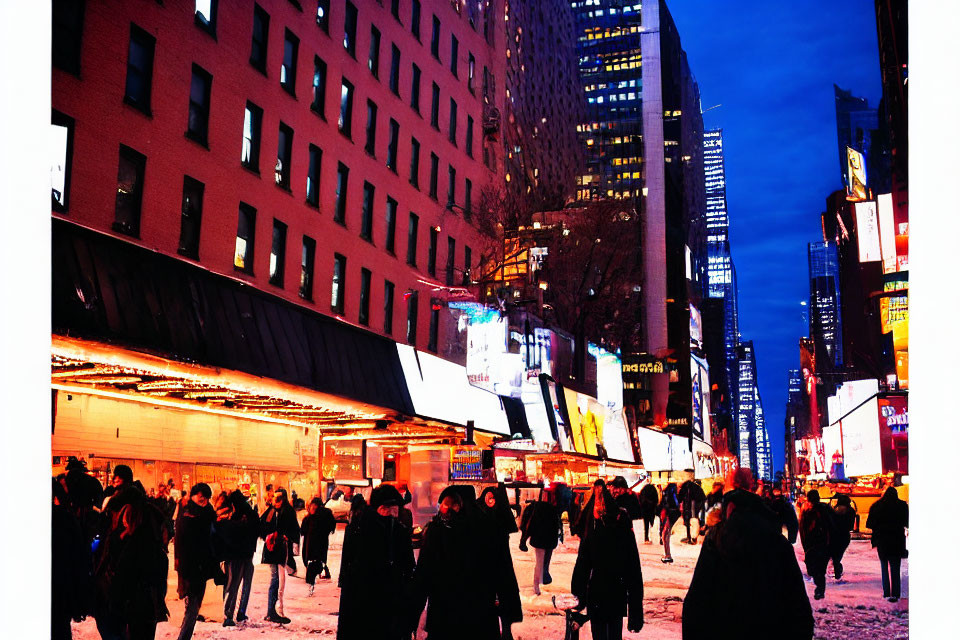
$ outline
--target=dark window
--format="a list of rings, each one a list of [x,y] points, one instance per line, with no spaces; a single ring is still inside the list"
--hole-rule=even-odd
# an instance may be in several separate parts
[[[347,258],[341,254],[335,253],[334,269],[332,281],[331,302],[331,308],[333,312],[342,315],[344,311],[344,305],[346,281],[346,264]]]
[[[192,70],[189,105],[187,136],[203,145],[207,145],[210,105],[210,95],[213,76],[194,63]]]
[[[446,286],[454,286],[454,275],[456,251],[456,242],[454,238],[448,236],[448,242],[446,266],[445,280]]]
[[[399,97],[399,84],[400,62],[400,50],[395,44],[391,44],[391,66],[389,82],[391,91]]]
[[[340,113],[338,123],[339,130],[349,138],[351,137],[352,125],[352,111],[354,86],[344,77],[342,80],[340,106]]]
[[[418,113],[420,113],[420,96],[421,74],[420,68],[415,63],[412,66],[411,93],[411,107]]]
[[[408,344],[416,344],[418,306],[418,292],[414,291],[408,291],[405,295],[407,302],[407,318],[406,337]]]
[[[387,152],[387,167],[395,173],[397,172],[397,155],[399,132],[399,124],[391,118],[389,126],[389,142]]]
[[[416,266],[417,262],[417,242],[419,219],[417,215],[411,212],[409,217],[408,234],[407,259],[407,265]]]
[[[270,16],[264,9],[255,3],[252,37],[252,43],[250,59],[250,64],[262,72],[266,73],[269,27]]]
[[[377,116],[377,105],[368,99],[367,104],[366,142],[365,147],[366,152],[372,156],[375,155],[376,132]]]
[[[471,273],[472,251],[469,246],[464,246],[464,270],[462,282],[462,286],[469,286],[471,282]]]
[[[52,62],[53,66],[79,76],[80,72],[80,60],[85,2],[81,0],[54,0],[52,6]]]
[[[53,140],[53,155],[51,162],[52,209],[61,212],[66,212],[69,205],[69,197],[72,161],[73,141],[73,136],[75,125],[74,119],[67,116],[53,109],[51,120],[51,136]]]
[[[279,287],[283,288],[284,272],[285,252],[287,225],[278,220],[274,219],[269,269],[269,283]]]
[[[217,9],[218,0],[196,0],[195,5],[195,23],[210,34],[215,36],[216,31]]]
[[[253,264],[256,220],[256,209],[242,202],[240,202],[239,209],[237,235],[236,239],[234,264],[236,268],[249,274],[253,274]]]
[[[465,217],[469,218],[472,213],[472,205],[471,201],[472,197],[472,182],[468,177],[465,181],[465,194],[464,205]]]
[[[302,299],[313,301],[313,285],[315,258],[316,241],[304,234],[302,243],[301,260],[301,268],[299,294]]]
[[[247,102],[244,115],[242,152],[241,161],[244,166],[258,173],[259,173],[259,160],[262,114],[262,110],[251,102]]]
[[[316,23],[323,31],[329,33],[329,0],[318,0],[317,5]]]
[[[439,50],[440,32],[440,20],[434,14],[432,23],[431,52],[432,54],[439,62],[440,58]]]
[[[437,199],[438,185],[438,173],[439,159],[437,155],[431,152],[430,163],[430,173],[429,194],[433,199]]]
[[[204,184],[188,176],[184,176],[182,199],[180,235],[178,249],[178,253],[195,260],[199,259],[199,248]]]
[[[139,238],[141,210],[146,157],[138,152],[124,145],[120,145],[119,157],[118,182],[115,209],[115,221],[112,228],[116,231]]]
[[[380,31],[375,26],[371,26],[371,35],[368,62],[368,67],[375,78],[379,78],[380,41],[381,37]]]
[[[472,116],[467,115],[466,134],[466,139],[465,146],[467,155],[472,158],[473,156],[473,137],[474,121]]]
[[[447,205],[451,206],[455,204],[456,186],[456,170],[452,165],[448,165],[448,182]]]
[[[295,87],[299,40],[289,29],[285,29],[285,33],[283,63],[281,68],[280,79],[281,86],[291,95],[295,95]]]
[[[394,254],[396,223],[398,204],[394,199],[388,196],[386,202],[385,217],[386,227],[385,250],[390,253]]]
[[[356,58],[356,41],[357,15],[357,10],[355,6],[352,2],[347,1],[345,11],[344,33],[343,46],[352,57]]]
[[[311,109],[317,113],[325,120],[325,102],[327,75],[327,66],[325,62],[317,56],[315,56],[314,63],[314,71],[312,87],[313,91]]]
[[[436,262],[438,246],[439,228],[435,226],[431,226],[429,234],[429,246],[427,270],[431,276],[436,276]]]
[[[459,40],[451,33],[451,56],[450,67],[451,71],[455,77],[458,77],[458,66],[459,44]]]
[[[488,69],[485,65],[483,70],[482,91],[482,96],[485,103],[489,104],[493,98],[493,94],[492,77]]]
[[[411,185],[419,189],[419,169],[420,147],[419,141],[415,138],[411,138],[411,151],[410,174],[409,180]]]
[[[384,286],[384,321],[383,330],[385,334],[390,335],[392,334],[394,297],[395,288],[395,284],[385,279]]]
[[[476,62],[474,57],[472,53],[468,57],[468,90],[472,93],[474,93],[474,89],[475,71]]]
[[[358,319],[359,323],[365,326],[369,324],[369,310],[370,294],[371,274],[370,270],[361,267],[361,284],[359,304],[359,310]]]
[[[439,319],[440,310],[431,306],[429,332],[428,347],[427,345],[428,350],[436,353],[438,350],[438,341]]]
[[[349,168],[342,163],[338,163],[338,167],[334,221],[345,226],[345,218],[348,180],[349,174]]]
[[[420,40],[421,5],[421,0],[412,0],[411,11],[411,32],[418,41]]]
[[[293,137],[294,131],[289,127],[281,122],[279,126],[277,159],[275,170],[275,183],[288,191],[290,188],[291,162]]]
[[[450,102],[449,128],[448,139],[456,147],[457,129],[457,102],[451,97]]]
[[[375,187],[365,180],[363,188],[363,194],[361,226],[360,237],[368,241],[372,241],[373,210],[375,193]]]
[[[322,155],[322,150],[310,143],[309,148],[309,165],[306,186],[306,202],[315,207],[319,206],[319,184]]]
[[[438,85],[434,82],[432,85],[432,94],[431,117],[431,125],[439,131],[439,110],[440,90]]]
[[[125,94],[125,101],[149,115],[150,109],[153,65],[155,45],[155,38],[142,29],[131,23]]]
[[[391,13],[396,20],[400,21],[399,9],[400,1],[398,0],[391,0]]]

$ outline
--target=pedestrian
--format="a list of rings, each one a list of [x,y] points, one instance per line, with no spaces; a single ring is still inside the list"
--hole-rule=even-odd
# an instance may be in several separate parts
[[[681,517],[681,511],[677,488],[675,483],[671,482],[664,489],[658,509],[661,529],[660,533],[661,543],[664,548],[664,554],[660,561],[663,563],[673,563],[670,545],[672,529],[675,524]]]
[[[571,591],[578,601],[577,608],[587,607],[593,640],[619,640],[622,636],[623,618],[628,617],[628,631],[639,632],[643,626],[643,581],[638,551],[629,516],[625,510],[617,506],[615,500],[601,480],[596,480],[589,504],[590,512],[584,523],[584,530],[571,580]]]
[[[224,605],[224,627],[231,627],[248,619],[246,612],[250,596],[254,569],[253,560],[259,535],[259,520],[256,513],[246,498],[240,490],[235,490],[226,496],[226,504],[230,507],[222,510],[226,517],[218,520],[215,526],[216,537],[221,541],[223,551],[222,556],[226,578],[223,591]],[[239,593],[239,607],[237,604]]]
[[[441,491],[438,512],[426,526],[412,585],[414,604],[410,611],[410,628],[415,629],[423,608],[427,605],[426,628],[428,640],[498,640],[511,637],[509,625],[522,620],[522,612],[517,582],[509,552],[496,532],[496,523],[475,507],[475,499],[470,499],[474,487],[467,485],[452,485]]]
[[[641,512],[640,502],[636,494],[631,491],[627,482],[623,476],[617,476],[609,483],[609,490],[615,501],[618,506],[626,511],[631,521],[641,519]]]
[[[560,531],[562,524],[559,511],[555,505],[553,493],[541,488],[537,501],[529,503],[522,513],[520,527],[521,537],[519,545],[520,550],[526,552],[528,548],[526,543],[528,539],[535,550],[535,560],[533,580],[533,590],[535,595],[541,595],[540,584],[548,585],[552,583],[552,578],[549,573],[549,566],[553,551],[557,547]]]
[[[657,507],[660,500],[660,496],[657,487],[651,482],[647,482],[640,490],[639,497],[641,512],[641,516],[644,522],[644,540],[645,544],[652,544],[649,538],[649,532],[652,527],[657,514]]]
[[[294,543],[299,543],[300,528],[295,513],[283,490],[277,490],[273,495],[273,501],[260,517],[260,537],[265,540],[260,563],[269,565],[271,576],[268,592],[268,605],[265,620],[286,625],[291,620],[283,615],[283,597],[287,574],[286,565]]]
[[[682,608],[682,639],[701,640],[709,638],[776,638],[786,640],[811,640],[814,630],[814,620],[799,566],[792,548],[777,528],[774,518],[760,498],[742,486],[752,484],[752,478],[723,496],[720,508],[714,507],[708,512],[708,522],[719,512],[719,521],[709,526]],[[749,468],[737,471],[742,477],[750,474]]]
[[[367,502],[362,493],[354,493],[350,498],[350,512],[346,519],[352,522],[354,518],[360,515],[367,506]]]
[[[842,558],[851,541],[851,531],[853,530],[856,518],[856,513],[853,508],[850,497],[844,494],[836,494],[837,505],[834,510],[835,514],[835,528],[831,546],[831,556],[835,580],[841,580],[843,572]]]
[[[827,565],[831,557],[831,548],[835,534],[835,514],[829,505],[821,502],[819,492],[815,489],[811,489],[807,494],[808,503],[801,515],[799,522],[799,531],[801,543],[804,550],[804,558],[808,575],[814,580],[815,586],[814,599],[820,599],[825,597],[825,577]]]
[[[699,532],[705,537],[711,526],[720,520],[720,511],[723,495],[724,483],[718,481],[713,483],[711,492],[705,496],[704,505],[704,515],[705,521]],[[712,510],[716,512],[711,515]]]
[[[691,479],[687,479],[681,486],[678,492],[678,498],[681,504],[683,521],[686,529],[686,537],[680,541],[690,544],[696,544],[699,533],[696,538],[691,535],[691,521],[695,516],[698,520],[698,526],[702,524],[703,519],[701,513],[702,508],[706,497],[699,483]]]
[[[413,512],[408,506],[412,501],[412,495],[408,487],[404,486],[401,494],[403,497],[403,502],[400,506],[399,511],[398,520],[408,528],[412,532],[414,527],[413,518]]]
[[[783,494],[779,486],[774,486],[769,492],[765,499],[766,506],[776,515],[782,533],[784,526],[787,531],[787,539],[791,544],[795,544],[797,539],[799,526],[796,509],[789,502]]]
[[[380,485],[371,492],[369,505],[354,519],[350,536],[344,539],[341,563],[341,587],[337,634],[337,640],[399,640],[410,637],[412,623],[408,617],[408,595],[415,564],[410,532],[398,519],[399,508],[404,499],[397,489],[390,485]]]
[[[67,491],[58,479],[54,479],[51,528],[51,638],[55,640],[69,640],[71,636],[71,620],[82,621],[92,610],[91,594],[93,585],[91,579],[92,562],[90,545],[79,520],[73,511]]]
[[[881,499],[872,505],[869,511],[866,526],[871,532],[871,544],[877,551],[881,566],[883,595],[890,602],[897,602],[901,594],[901,579],[900,570],[902,559],[907,557],[905,530],[909,527],[908,503],[900,499],[895,488],[891,486],[886,489]]]
[[[515,517],[508,503],[505,489],[501,486],[497,487],[489,486],[484,488],[477,502],[478,508],[485,513],[497,523],[497,531],[504,540],[508,544],[510,534],[519,531]]]
[[[212,489],[205,483],[199,483],[190,488],[189,501],[180,511],[175,526],[174,549],[175,565],[178,575],[178,597],[185,600],[185,611],[178,638],[182,640],[188,640],[192,636],[206,588],[207,581],[212,578],[217,578],[219,585],[223,583],[222,575],[213,554],[213,542],[212,537],[213,525],[216,519],[216,512],[210,504]]]
[[[331,575],[327,563],[329,536],[336,531],[336,522],[331,510],[323,505],[322,501],[318,498],[313,498],[308,508],[308,513],[301,522],[302,552],[302,558],[306,568],[306,581],[309,586],[308,596],[313,596],[316,577],[321,574],[324,579],[330,579]]]
[[[85,462],[70,455],[66,468],[66,473],[63,480],[67,494],[68,504],[61,505],[70,509],[78,520],[84,535],[90,543],[97,534],[101,525],[98,511],[104,501],[103,487],[98,479],[88,473]]]

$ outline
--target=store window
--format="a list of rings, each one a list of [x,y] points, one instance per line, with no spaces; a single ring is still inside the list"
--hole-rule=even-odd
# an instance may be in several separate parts
[[[120,145],[117,192],[115,206],[115,220],[112,226],[113,230],[134,237],[139,237],[144,175],[145,171],[146,157],[138,152],[124,145]]]
[[[234,264],[235,268],[252,275],[253,271],[253,264],[256,218],[256,209],[249,205],[241,202],[239,206],[237,238],[236,236]]]
[[[184,176],[181,211],[181,220],[178,253],[184,256],[195,260],[199,260],[199,247],[204,187],[203,183],[189,176]]]

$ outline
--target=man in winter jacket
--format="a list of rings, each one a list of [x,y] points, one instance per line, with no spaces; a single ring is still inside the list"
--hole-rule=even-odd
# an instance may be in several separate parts
[[[682,515],[686,532],[686,538],[681,541],[694,545],[697,541],[691,534],[691,519],[695,517],[698,518],[698,524],[702,526],[702,517],[701,513],[706,497],[699,483],[693,480],[687,480],[681,486],[678,493],[678,497],[682,507]]]
[[[551,584],[552,578],[549,573],[550,561],[553,551],[557,546],[562,523],[560,517],[560,513],[555,504],[553,493],[541,489],[538,500],[527,505],[521,517],[520,531],[521,535],[519,546],[520,550],[526,552],[528,539],[535,550],[535,561],[533,581],[533,590],[536,595],[541,595],[540,584]]]
[[[821,502],[819,493],[815,489],[811,489],[807,494],[808,503],[800,517],[799,526],[800,539],[804,550],[804,557],[808,575],[813,579],[816,586],[814,594],[814,599],[822,599],[825,594],[825,577],[827,565],[831,556],[831,545],[836,534],[835,513],[829,505]]]
[[[219,568],[213,554],[212,532],[216,514],[209,502],[213,492],[207,483],[198,483],[191,488],[188,503],[180,510],[175,526],[174,548],[175,558],[175,567],[178,573],[178,597],[185,600],[185,611],[179,634],[178,640],[189,640],[192,636],[208,580],[220,574]]]
[[[254,570],[253,559],[256,549],[259,530],[259,518],[241,491],[235,490],[227,497],[226,502],[230,509],[226,518],[218,520],[215,525],[215,534],[220,543],[226,576],[223,595],[224,599],[224,627],[235,626],[237,622],[242,622],[248,618],[246,611],[249,600]],[[236,606],[239,593],[239,607]]]
[[[318,498],[314,498],[310,503],[307,514],[301,523],[302,549],[302,557],[306,567],[306,581],[309,586],[308,595],[312,596],[314,592],[315,579],[322,572],[325,579],[331,578],[327,560],[329,537],[336,529],[336,523],[332,511],[323,505],[322,501]]]
[[[871,544],[877,551],[881,565],[883,594],[890,602],[895,602],[899,599],[901,591],[901,581],[900,570],[901,562],[907,555],[905,530],[909,526],[908,509],[907,503],[900,499],[894,487],[888,487],[881,498],[871,506],[865,526],[871,530]]]
[[[837,505],[835,509],[836,523],[835,531],[830,550],[835,579],[840,581],[843,571],[842,558],[851,541],[851,532],[854,527],[856,519],[856,513],[853,508],[850,497],[844,494],[836,495]]]
[[[260,536],[264,541],[261,563],[270,565],[271,579],[268,589],[268,604],[266,620],[277,623],[284,624],[291,622],[283,613],[283,598],[287,573],[286,568],[290,552],[293,544],[299,544],[300,536],[300,528],[294,511],[287,498],[286,493],[283,489],[278,489],[272,496],[273,501],[260,517]]]
[[[644,522],[644,542],[647,544],[652,544],[649,537],[649,531],[653,526],[654,520],[657,515],[657,508],[660,498],[657,488],[652,482],[648,482],[641,489],[639,495],[639,499],[641,510],[641,516]]]

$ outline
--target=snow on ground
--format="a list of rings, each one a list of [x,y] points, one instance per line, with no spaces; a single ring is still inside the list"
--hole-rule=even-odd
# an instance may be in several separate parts
[[[889,603],[882,599],[878,557],[867,540],[853,540],[843,560],[845,571],[842,582],[835,581],[829,568],[825,600],[813,600],[814,585],[807,579],[806,586],[816,620],[815,639],[820,640],[851,640],[870,639],[899,640],[907,638],[909,594],[906,559],[902,566],[903,581],[902,598],[898,603]],[[256,564],[253,588],[247,613],[250,619],[238,627],[223,628],[222,589],[209,582],[201,612],[208,620],[197,624],[194,637],[200,639],[239,640],[255,638],[285,638],[290,640],[336,636],[338,593],[336,585],[343,535],[343,524],[331,538],[329,559],[334,580],[318,580],[315,596],[308,597],[303,568],[298,557],[299,574],[286,580],[284,614],[293,620],[289,625],[275,625],[264,620],[269,572],[267,565]],[[624,629],[624,639],[672,640],[681,638],[682,600],[690,581],[700,548],[679,542],[686,530],[678,523],[672,541],[673,564],[661,564],[662,547],[654,544],[639,544],[645,591],[645,627],[637,635]],[[564,617],[550,601],[554,595],[561,605],[572,602],[568,592],[579,540],[567,537],[554,553],[551,565],[552,585],[542,586],[542,594],[536,597],[532,590],[534,552],[520,553],[518,534],[512,534],[511,549],[520,587],[524,613],[524,622],[512,626],[516,640],[553,639],[561,640],[564,636]],[[184,611],[183,602],[176,599],[176,576],[171,562],[167,601],[170,620],[157,626],[157,639],[176,639]],[[73,637],[80,640],[99,639],[93,619],[74,625]],[[798,560],[803,570],[803,554],[798,542],[796,549]],[[591,632],[585,627],[580,637],[588,640]],[[417,637],[425,637],[421,627]],[[259,548],[254,562],[259,562]]]

